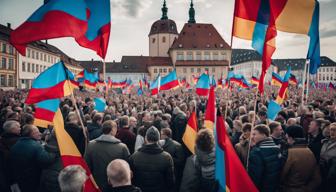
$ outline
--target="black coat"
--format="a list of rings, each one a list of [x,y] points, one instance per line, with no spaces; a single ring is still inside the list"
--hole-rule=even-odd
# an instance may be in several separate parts
[[[248,172],[252,180],[260,192],[272,192],[276,191],[279,185],[279,180],[280,174],[282,167],[282,162],[283,162],[280,150],[278,146],[277,147],[271,138],[268,138],[260,142],[255,145],[250,152],[249,161]]]
[[[320,154],[323,143],[322,142],[323,138],[324,140],[324,135],[323,137],[322,132],[320,132],[315,138],[310,135],[309,134],[308,141],[308,147],[310,148],[314,155],[317,161],[318,163],[320,159]]]
[[[172,138],[177,141],[177,142],[182,143],[182,138],[185,131],[185,130],[187,123],[187,119],[184,113],[180,113],[176,115],[172,121],[172,132],[173,136]]]
[[[141,189],[132,185],[126,185],[128,186],[123,186],[112,188],[111,186],[110,188],[103,191],[104,192],[142,192]]]
[[[98,124],[93,122],[94,123],[89,123],[87,126],[89,139],[90,141],[97,138],[102,135],[102,130],[101,125]]]
[[[174,173],[174,167],[173,160],[169,153],[163,151],[163,149],[157,144],[147,144],[142,147],[130,157],[129,162],[132,170],[134,174],[134,184],[142,189],[143,192],[168,192],[172,190],[174,186],[175,182]]]
[[[27,192],[38,191],[39,184],[40,180],[41,170],[46,167],[52,164],[55,159],[55,155],[47,152],[42,146],[39,142],[31,138],[23,137],[11,148],[10,153],[9,159],[10,169],[12,174],[13,181],[17,182],[22,192]]]

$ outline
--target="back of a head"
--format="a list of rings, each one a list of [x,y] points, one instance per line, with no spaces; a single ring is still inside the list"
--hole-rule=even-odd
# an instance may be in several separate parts
[[[116,122],[115,122],[112,120],[107,120],[109,121],[105,121],[102,125],[102,130],[103,134],[110,134],[113,128],[115,128],[116,130],[117,126]]]
[[[13,120],[7,120],[3,125],[3,131],[6,133],[12,133],[13,128],[18,125],[19,127],[20,125],[17,121]]]
[[[21,134],[23,137],[30,137],[32,132],[33,132],[33,129],[36,128],[34,125],[27,125],[23,126]]]
[[[303,128],[299,125],[290,125],[292,126],[288,126],[286,129],[286,134],[290,137],[295,138],[293,139],[304,138]]]
[[[278,122],[274,121],[275,122],[271,122],[269,125],[271,135],[276,127],[277,129],[277,127],[282,125]]]
[[[107,170],[107,178],[109,183],[114,187],[124,186],[132,184],[131,183],[131,172],[129,164],[124,160],[120,159],[116,159],[112,161],[111,161],[107,167],[106,172]]]
[[[62,192],[82,192],[83,190],[83,186],[87,178],[85,170],[80,166],[76,165],[71,165],[73,166],[68,166],[63,169],[60,173],[58,177],[58,181]]]
[[[160,134],[157,128],[153,126],[149,128],[148,129],[146,132],[146,133],[145,137],[148,142],[153,143],[158,142],[160,138]]]
[[[103,115],[101,113],[97,113],[93,116],[93,120],[91,120],[95,123],[99,123],[98,122],[103,120]]]
[[[250,123],[244,123],[243,126],[242,131],[245,132],[251,132],[252,128],[252,124]]]
[[[196,140],[196,145],[197,149],[198,149],[205,152],[211,152],[215,146],[214,137],[213,133],[208,129],[203,129],[198,132]]]
[[[169,128],[162,128],[161,131],[161,133],[165,135],[170,138],[172,137],[172,130]]]
[[[267,125],[261,124],[256,126],[255,125],[254,130],[255,130],[262,134],[263,134],[267,137],[271,136],[270,135],[270,129]]]
[[[119,123],[120,121],[120,128],[127,127],[128,127],[129,123],[129,117],[125,115],[121,117]]]

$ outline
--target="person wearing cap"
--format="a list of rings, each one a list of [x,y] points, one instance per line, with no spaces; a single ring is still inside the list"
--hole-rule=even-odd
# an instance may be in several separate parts
[[[306,141],[304,137],[303,128],[298,125],[293,125],[286,128],[286,135],[287,141],[290,146],[288,150],[288,154],[286,162],[283,168],[281,173],[280,186],[280,191],[289,192],[309,192],[316,191],[320,184],[321,180],[318,166],[316,160],[312,151],[308,147]]]
[[[326,139],[322,141],[323,143],[320,156],[320,165],[322,177],[322,187],[323,191],[330,192],[335,190],[336,188],[335,184],[336,176],[336,123],[332,123],[329,127],[329,138]]]
[[[160,133],[156,127],[152,126],[146,131],[145,138],[145,144],[136,152],[132,155],[129,160],[130,166],[134,174],[134,184],[140,188],[145,192],[167,192],[171,191],[174,187],[175,181],[173,160],[170,154],[162,149],[158,143],[160,137]]]

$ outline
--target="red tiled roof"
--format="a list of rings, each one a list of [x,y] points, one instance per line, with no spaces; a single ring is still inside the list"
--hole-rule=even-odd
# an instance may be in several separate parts
[[[228,66],[229,62],[227,60],[215,61],[207,61],[199,60],[201,61],[193,60],[191,61],[176,61],[175,66]]]
[[[230,49],[230,47],[221,36],[212,24],[203,24],[197,23],[193,24],[189,23],[186,23],[183,28],[178,37],[173,43],[170,49]]]

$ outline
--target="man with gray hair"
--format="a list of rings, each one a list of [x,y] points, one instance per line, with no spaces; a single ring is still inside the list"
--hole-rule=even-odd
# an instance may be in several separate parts
[[[58,179],[61,191],[64,192],[83,192],[83,190],[84,184],[87,179],[87,176],[85,171],[81,166],[77,165],[72,165],[64,168],[60,173],[58,177]]]
[[[134,177],[135,185],[140,187],[143,191],[150,192],[155,192],[159,191],[162,192],[166,192],[171,191],[174,187],[175,181],[173,160],[170,154],[166,152],[159,146],[158,142],[160,138],[160,133],[156,127],[152,126],[146,131],[145,140],[145,144],[136,152],[130,157],[129,162],[132,169],[134,173]]]
[[[131,183],[131,171],[129,165],[125,160],[120,159],[116,159],[112,161],[111,161],[108,166],[106,172],[107,170],[107,176],[108,182],[111,186],[112,187],[110,190],[106,190],[106,192],[114,192],[116,191],[121,192],[119,191],[126,192],[141,192],[141,190],[137,187],[133,186]]]
[[[3,151],[5,158],[7,158],[10,148],[15,144],[20,137],[21,128],[20,127],[20,123],[16,121],[12,120],[9,120],[5,122],[3,126],[3,134],[0,139],[0,150]]]

